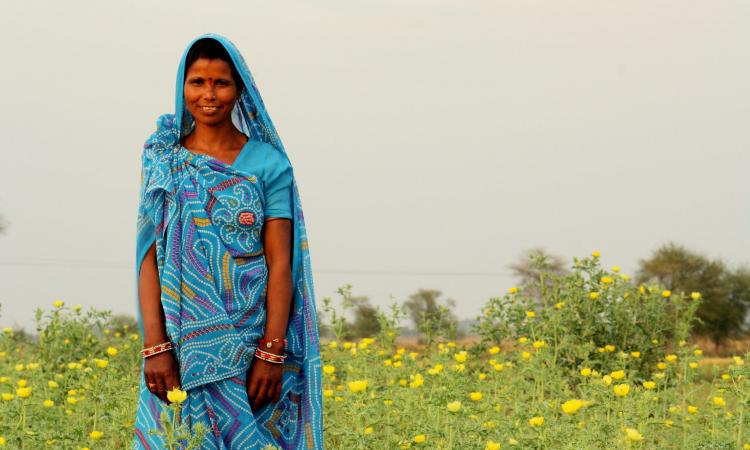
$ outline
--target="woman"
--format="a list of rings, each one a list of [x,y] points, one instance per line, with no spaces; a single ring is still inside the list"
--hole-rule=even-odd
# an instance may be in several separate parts
[[[284,449],[322,449],[322,401],[318,332],[305,227],[293,170],[243,59],[232,43],[218,35],[203,35],[189,44],[178,69],[175,114],[160,116],[156,130],[144,145],[141,196],[138,221],[136,268],[138,289],[139,323],[144,340],[143,361],[134,448],[161,449],[165,446],[160,414],[169,402],[166,392],[176,387],[188,392],[182,405],[181,422],[193,429],[199,422],[207,432],[200,449],[261,449],[269,444]]]

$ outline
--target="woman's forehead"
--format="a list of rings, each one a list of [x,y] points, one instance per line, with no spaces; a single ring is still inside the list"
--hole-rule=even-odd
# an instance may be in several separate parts
[[[199,58],[193,62],[187,70],[187,74],[197,75],[198,74],[214,74],[215,76],[222,75],[231,77],[231,67],[229,63],[220,59]]]

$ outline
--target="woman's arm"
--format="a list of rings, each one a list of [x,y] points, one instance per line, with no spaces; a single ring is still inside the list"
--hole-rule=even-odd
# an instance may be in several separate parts
[[[268,287],[266,299],[266,319],[264,339],[273,339],[278,338],[281,342],[286,336],[292,297],[291,248],[292,229],[291,220],[282,218],[267,220],[264,225],[263,234],[264,249],[268,271]],[[247,379],[247,386],[248,398],[252,409],[256,410],[269,401],[278,402],[281,392],[282,364],[277,364],[254,358]],[[273,343],[273,347],[263,349],[276,354],[284,354],[283,342]]]
[[[165,342],[169,340],[165,327],[164,311],[161,302],[161,291],[154,244],[147,252],[141,265],[139,276],[139,299],[144,335],[144,346],[148,347]],[[167,403],[166,391],[180,386],[179,377],[179,367],[172,351],[167,351],[146,358],[144,366],[144,376],[149,390]]]

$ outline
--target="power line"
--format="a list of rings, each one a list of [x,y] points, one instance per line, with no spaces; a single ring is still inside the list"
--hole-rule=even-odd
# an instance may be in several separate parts
[[[12,259],[0,259],[0,266],[13,267],[54,267],[70,269],[133,269],[132,265],[127,262],[84,259],[74,260],[70,259],[27,257],[20,257]],[[441,276],[464,277],[498,277],[513,276],[507,272],[456,271],[450,271],[378,270],[334,269],[313,269],[314,273],[319,274],[342,275],[381,276],[385,275],[392,276]]]

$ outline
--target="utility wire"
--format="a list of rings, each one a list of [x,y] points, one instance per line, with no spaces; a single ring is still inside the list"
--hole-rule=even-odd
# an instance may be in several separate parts
[[[81,259],[77,260],[54,258],[24,257],[19,257],[12,259],[0,259],[0,266],[13,267],[56,267],[72,269],[132,269],[131,264],[125,262]],[[319,274],[346,275],[362,275],[366,276],[375,275],[408,276],[443,276],[466,277],[494,277],[513,276],[507,272],[490,272],[468,271],[455,272],[449,271],[377,270],[330,269],[313,269],[314,273]]]

